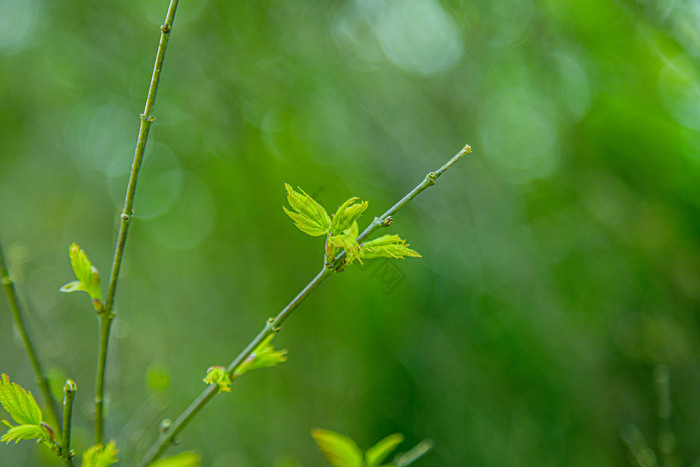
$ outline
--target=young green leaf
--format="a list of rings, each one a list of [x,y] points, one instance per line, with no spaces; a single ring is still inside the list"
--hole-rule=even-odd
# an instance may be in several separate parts
[[[377,443],[366,452],[365,456],[368,467],[378,467],[390,453],[394,451],[399,444],[404,441],[404,436],[399,433],[395,433],[386,437]]]
[[[408,247],[406,240],[402,239],[397,234],[388,234],[373,240],[360,244],[359,257],[365,259],[384,257],[401,259],[405,256],[412,257],[421,257],[421,255]]]
[[[83,291],[89,294],[92,299],[93,305],[98,312],[102,311],[101,293],[100,286],[100,276],[98,271],[92,264],[83,250],[74,242],[69,249],[69,254],[72,267],[78,281],[70,282],[61,287],[59,291],[69,293],[79,291]]]
[[[343,234],[347,235],[356,240],[359,234],[359,227],[357,222],[353,222],[353,223],[350,228],[344,231]]]
[[[342,233],[351,227],[353,223],[357,221],[362,214],[368,207],[368,202],[366,201],[356,204],[352,204],[359,198],[353,197],[349,199],[339,207],[331,222],[331,232],[335,235]]]
[[[53,431],[45,424],[41,424],[37,425],[33,424],[24,424],[16,426],[11,426],[8,422],[2,421],[8,426],[12,428],[0,438],[0,442],[4,442],[8,443],[12,441],[16,443],[20,440],[24,439],[29,440],[35,439],[40,443],[45,444],[51,447],[53,440]]]
[[[150,465],[150,467],[200,467],[200,456],[196,453],[192,451],[186,451],[174,456],[162,459]]]
[[[100,444],[94,445],[84,452],[83,456],[82,467],[106,467],[119,461],[116,457],[118,451],[114,441],[112,441],[106,445]]]
[[[212,385],[214,384],[218,386],[218,392],[230,392],[231,378],[226,371],[225,367],[219,366],[212,366],[207,369],[207,373],[203,381],[207,384]]]
[[[349,437],[333,431],[315,428],[310,432],[316,441],[319,449],[326,457],[331,466],[336,467],[363,467],[363,455],[356,443]]]
[[[341,248],[344,249],[347,255],[347,265],[351,264],[357,258],[362,264],[362,262],[359,256],[359,245],[354,237],[344,234],[337,235],[333,235],[329,236],[327,242],[330,248],[330,258],[334,257],[337,250]]]
[[[65,293],[70,293],[74,292],[79,291],[89,292],[85,287],[81,281],[77,280],[75,280],[64,285],[58,290]]]
[[[271,367],[286,361],[287,349],[275,350],[271,343],[272,340],[276,334],[271,334],[266,337],[246,359],[234,372],[234,379],[250,371],[267,367]]]
[[[327,234],[330,231],[331,221],[325,209],[302,190],[299,188],[301,193],[296,192],[289,184],[285,184],[285,188],[287,192],[287,198],[290,206],[293,210],[293,212],[283,207],[284,212],[294,221],[297,228],[311,236],[319,236]]]
[[[42,413],[31,393],[25,390],[16,383],[11,383],[8,376],[3,373],[0,377],[0,403],[4,409],[8,412],[15,422],[21,425],[41,425],[42,421]]]

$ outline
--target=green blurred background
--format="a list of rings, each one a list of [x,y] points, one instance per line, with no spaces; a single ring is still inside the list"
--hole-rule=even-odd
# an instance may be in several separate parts
[[[289,349],[288,363],[237,380],[231,394],[215,398],[183,433],[177,450],[196,448],[206,466],[325,465],[308,431],[317,426],[347,433],[365,449],[388,433],[405,433],[404,450],[428,437],[436,449],[416,466],[563,466],[630,465],[625,438],[644,465],[692,465],[700,455],[700,100],[700,6],[692,0],[485,1],[431,0],[239,1],[181,1],[165,63],[118,292],[108,371],[109,415],[105,433],[118,441],[123,465],[132,465],[156,434],[160,419],[177,415],[202,389],[207,366],[226,363],[320,270],[323,241],[300,233],[282,211],[285,182],[302,187],[332,211],[352,194],[371,201],[365,222],[383,211],[468,142],[475,152],[448,172],[430,189],[401,211],[390,231],[402,234],[424,257],[391,263],[392,275],[378,273],[388,265],[378,262],[329,278],[286,323],[275,345]],[[167,1],[0,0],[0,237],[27,313],[28,325],[58,385],[68,375],[78,383],[74,447],[81,452],[91,440],[97,324],[87,296],[58,294],[59,287],[73,278],[67,255],[70,242],[79,242],[106,278],[137,131]],[[33,390],[33,375],[2,299],[0,303],[0,371]],[[0,465],[38,465],[52,458],[28,442],[0,448]]]

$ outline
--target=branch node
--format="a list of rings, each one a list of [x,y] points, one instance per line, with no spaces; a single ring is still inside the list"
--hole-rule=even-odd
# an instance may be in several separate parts
[[[167,34],[171,32],[172,26],[170,23],[163,23],[165,24],[161,25],[160,29],[163,34]]]
[[[428,183],[428,185],[434,185],[436,182],[437,175],[435,172],[431,172],[426,175],[426,179]]]
[[[124,213],[123,212],[120,216],[121,219],[127,222],[129,222],[131,218],[132,217],[128,214]]]
[[[389,216],[388,216],[381,221],[381,226],[384,227],[388,227],[394,221],[393,217]]]
[[[272,332],[273,333],[277,333],[282,329],[279,327],[274,326],[275,318],[271,317],[266,321],[266,330],[268,330]]]
[[[160,432],[164,434],[168,431],[169,427],[170,427],[171,421],[169,418],[166,418],[162,420],[159,427]]]

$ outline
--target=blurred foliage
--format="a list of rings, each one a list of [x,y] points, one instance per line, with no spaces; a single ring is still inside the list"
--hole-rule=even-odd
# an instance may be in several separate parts
[[[399,214],[394,224],[424,258],[387,265],[380,258],[330,279],[303,304],[276,340],[289,351],[289,363],[235,382],[231,393],[217,397],[182,434],[180,450],[197,449],[205,466],[322,465],[324,461],[308,434],[315,425],[351,434],[363,450],[388,433],[405,432],[408,445],[430,437],[436,445],[420,466],[501,465],[625,465],[631,457],[622,438],[633,425],[656,453],[667,422],[676,436],[673,455],[686,465],[700,457],[700,347],[700,32],[700,9],[695,1],[628,0],[467,2],[458,0],[210,1],[181,1],[165,64],[118,290],[108,372],[108,436],[116,438],[121,464],[130,466],[156,436],[161,418],[176,416],[203,388],[201,376],[210,364],[225,364],[321,267],[322,240],[301,235],[283,212],[285,182],[304,187],[320,204],[336,206],[353,194],[370,201],[366,223],[469,142],[475,151]],[[68,376],[79,384],[74,413],[75,452],[89,448],[97,334],[94,313],[82,297],[57,293],[71,271],[65,249],[75,240],[101,271],[109,271],[118,219],[166,1],[0,0],[0,238],[28,313],[28,324],[52,374]],[[5,301],[0,299],[0,370],[32,391],[33,376],[11,324]],[[0,450],[2,465],[35,465],[52,459],[27,442]],[[672,418],[658,418],[654,367],[667,365]]]

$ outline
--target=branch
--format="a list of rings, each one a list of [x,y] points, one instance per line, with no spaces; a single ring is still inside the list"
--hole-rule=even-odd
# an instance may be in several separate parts
[[[238,355],[225,369],[232,377],[236,370],[262,341],[271,334],[279,331],[279,327],[291,314],[305,298],[309,295],[327,278],[333,274],[342,263],[344,251],[330,267],[324,267],[284,309],[275,317],[268,320],[263,328],[258,334]],[[159,437],[159,438],[149,450],[140,465],[145,467],[159,458],[169,446],[173,444],[176,436],[189,422],[219,391],[215,384],[206,388]],[[471,147],[467,145],[449,161],[436,171],[428,173],[423,181],[380,217],[375,219],[357,238],[358,243],[383,225],[387,225],[387,219],[427,188],[435,184],[436,179],[467,153],[471,153]]]
[[[58,426],[58,416],[57,403],[50,390],[47,378],[44,373],[36,351],[25,325],[20,307],[16,290],[14,284],[9,277],[8,271],[5,263],[4,254],[0,245],[0,281],[6,293],[15,326],[23,343],[25,350],[33,368],[36,382],[43,396],[45,407],[48,412],[50,424],[54,426]]]
[[[63,460],[65,465],[69,466],[73,465],[72,460],[73,454],[70,447],[71,437],[72,410],[73,402],[77,388],[76,384],[72,380],[68,379],[65,384],[63,389],[64,393],[64,408],[60,455]]]
[[[161,27],[161,36],[144,111],[140,116],[141,122],[130,176],[127,188],[124,205],[120,218],[120,224],[105,304],[103,310],[100,314],[101,326],[95,401],[95,444],[101,443],[103,439],[103,416],[104,378],[111,322],[114,318],[113,306],[117,283],[129,224],[132,217],[132,210],[138,176],[145,149],[150,127],[155,120],[152,114],[165,53],[169,39],[177,6],[179,0],[171,0],[168,9],[164,23]]]

